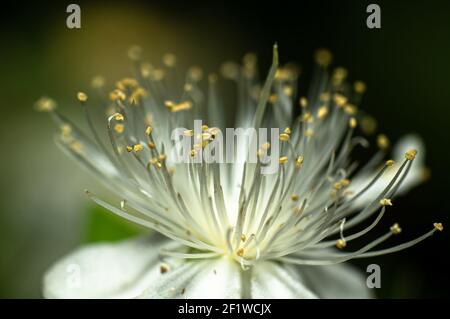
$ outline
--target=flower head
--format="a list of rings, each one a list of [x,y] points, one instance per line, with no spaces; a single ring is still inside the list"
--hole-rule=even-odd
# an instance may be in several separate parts
[[[164,55],[161,68],[142,61],[142,52],[135,47],[131,50],[135,77],[121,79],[110,91],[106,91],[104,78],[96,77],[92,82],[97,98],[80,91],[76,96],[85,112],[89,131],[89,137],[56,110],[55,103],[47,98],[38,102],[38,110],[50,112],[62,131],[55,138],[62,149],[85,166],[116,194],[116,200],[108,201],[90,192],[86,192],[96,203],[124,218],[154,230],[171,240],[139,241],[138,248],[122,244],[133,259],[160,264],[150,276],[165,276],[173,270],[178,273],[208,265],[208,276],[213,276],[219,271],[238,274],[243,280],[233,277],[224,296],[235,296],[233,288],[239,290],[237,296],[261,296],[262,282],[270,282],[286,289],[280,281],[281,272],[292,273],[295,265],[324,265],[339,264],[354,258],[370,257],[397,251],[413,245],[444,227],[438,223],[422,237],[400,245],[379,250],[375,247],[402,231],[396,223],[383,235],[359,248],[353,246],[352,241],[365,235],[378,224],[398,193],[420,181],[422,165],[416,162],[424,149],[418,137],[408,137],[405,141],[420,149],[403,149],[403,158],[383,162],[390,141],[382,133],[377,139],[378,151],[368,163],[362,166],[350,160],[353,148],[368,145],[368,140],[354,135],[360,123],[362,131],[374,132],[374,120],[357,110],[366,87],[360,80],[350,85],[345,68],[328,69],[332,61],[331,52],[322,49],[316,52],[316,73],[307,96],[299,96],[297,85],[299,70],[294,64],[279,65],[277,47],[274,46],[272,65],[264,83],[259,83],[256,54],[245,54],[242,65],[228,61],[221,66],[221,78],[214,73],[203,79],[203,70],[192,66],[181,83],[176,76],[176,57],[172,54]],[[262,140],[254,149],[244,142],[233,147],[232,163],[195,161],[211,151],[212,145],[223,139],[222,132],[227,126],[230,109],[220,94],[220,82],[232,81],[237,89],[235,126],[246,129],[278,128],[282,132],[270,131],[271,143]],[[141,285],[129,294],[119,277],[117,287],[96,288],[81,296],[109,296],[103,289],[117,289],[125,296],[177,296],[188,282],[178,283],[173,295],[167,282],[147,279],[145,269],[127,265],[122,268]],[[302,267],[295,288],[298,293],[286,296],[327,296],[320,285],[306,285],[308,275],[313,281],[328,277]],[[45,291],[48,296],[67,296],[67,289],[62,289],[60,266],[47,274]],[[179,150],[172,131],[182,128],[182,136],[193,142],[183,162],[178,161]],[[102,264],[90,250],[72,258],[84,260],[95,268]],[[104,253],[108,263],[125,263],[119,255]],[[351,228],[369,219],[373,221],[362,230],[351,232]],[[263,174],[261,169],[276,163],[277,170],[271,174]],[[96,111],[107,115],[103,123],[94,121]],[[202,127],[195,129],[192,125],[197,118],[202,120]],[[140,275],[134,272],[138,268],[144,272]],[[253,155],[256,161],[248,160]]]

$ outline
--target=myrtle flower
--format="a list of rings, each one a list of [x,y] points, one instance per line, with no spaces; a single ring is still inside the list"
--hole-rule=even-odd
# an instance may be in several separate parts
[[[254,54],[245,54],[242,64],[228,62],[221,65],[220,74],[211,73],[204,80],[202,68],[192,67],[181,77],[173,54],[165,54],[160,66],[143,62],[140,47],[134,47],[128,52],[133,64],[133,76],[118,81],[110,92],[105,90],[105,79],[96,76],[92,83],[96,95],[79,92],[77,97],[86,116],[88,135],[59,113],[52,98],[42,98],[36,105],[39,110],[49,112],[60,128],[55,140],[63,151],[79,162],[107,186],[115,196],[104,197],[85,191],[93,201],[119,216],[155,231],[156,234],[116,243],[93,244],[79,249],[54,265],[44,276],[44,296],[50,298],[354,298],[371,297],[364,277],[345,263],[349,260],[391,253],[410,247],[443,228],[442,224],[434,222],[433,229],[414,240],[388,248],[376,248],[402,230],[396,223],[382,235],[362,246],[352,244],[375,228],[398,194],[420,182],[424,175],[424,146],[417,136],[407,136],[394,149],[394,159],[386,159],[390,140],[381,133],[374,139],[378,150],[364,166],[350,159],[355,148],[368,147],[369,141],[354,132],[373,134],[376,128],[374,119],[358,109],[366,87],[362,81],[348,82],[346,69],[338,67],[331,71],[332,54],[323,48],[315,53],[316,66],[312,82],[306,96],[300,96],[297,85],[300,69],[294,64],[279,65],[277,47],[274,46],[272,65],[264,83],[259,82],[257,59]],[[236,128],[280,128],[279,149],[267,142],[258,145],[256,162],[246,160],[253,150],[238,145],[233,163],[197,163],[192,159],[206,151],[228,124],[227,119],[234,111]],[[186,163],[176,162],[172,132],[176,128],[184,128],[183,134],[194,141]],[[267,165],[267,156],[275,151],[278,169],[274,174],[262,174],[260,169]],[[226,86],[235,88],[231,106],[227,104],[223,91]],[[200,135],[191,129],[194,119],[203,120]],[[79,277],[74,281],[72,267],[78,267]]]

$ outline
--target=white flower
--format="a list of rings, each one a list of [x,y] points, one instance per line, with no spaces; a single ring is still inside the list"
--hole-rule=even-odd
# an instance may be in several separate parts
[[[349,86],[346,69],[338,68],[330,75],[327,71],[332,55],[324,49],[316,53],[317,69],[307,97],[299,97],[297,90],[298,69],[290,64],[278,66],[278,51],[275,45],[273,64],[262,88],[257,79],[256,55],[246,54],[242,65],[228,62],[221,67],[222,77],[237,83],[236,126],[246,128],[276,127],[281,129],[279,150],[267,143],[259,143],[258,162],[245,161],[251,152],[246,146],[238,145],[235,163],[180,163],[175,161],[171,133],[174,128],[189,128],[196,118],[204,121],[201,135],[186,129],[185,135],[197,142],[189,153],[192,158],[205,151],[227,124],[226,118],[231,112],[219,94],[219,76],[209,75],[205,94],[202,69],[196,67],[190,68],[182,84],[177,76],[175,55],[164,55],[162,69],[141,61],[141,50],[134,48],[130,51],[136,78],[126,78],[116,83],[116,88],[102,101],[104,108],[93,108],[87,95],[81,91],[77,96],[85,111],[92,138],[85,135],[73,124],[59,114],[49,99],[39,100],[37,108],[50,113],[62,129],[56,140],[64,151],[79,161],[102,180],[120,199],[106,200],[87,192],[94,201],[119,216],[154,230],[160,234],[111,244],[94,244],[77,250],[52,267],[44,276],[44,296],[51,298],[296,298],[366,298],[371,296],[363,276],[343,263],[351,259],[380,255],[406,248],[442,229],[442,225],[435,222],[433,230],[410,242],[379,251],[373,248],[402,230],[396,223],[384,235],[360,248],[354,247],[351,241],[364,235],[375,227],[396,194],[418,183],[423,175],[423,157],[417,164],[417,150],[424,151],[421,139],[410,137],[394,151],[403,154],[395,161],[382,162],[389,142],[383,134],[378,137],[379,152],[363,167],[348,158],[355,146],[369,144],[365,139],[353,135],[359,119],[364,120],[357,108],[366,87],[361,81]],[[269,154],[281,153],[275,160],[279,168],[276,173],[264,175],[260,173]],[[372,223],[362,230],[351,233],[350,228],[374,216]],[[106,112],[108,120],[104,126],[95,122],[95,111]],[[92,84],[103,97],[104,80],[97,77]],[[293,120],[297,113],[298,102],[301,113]]]

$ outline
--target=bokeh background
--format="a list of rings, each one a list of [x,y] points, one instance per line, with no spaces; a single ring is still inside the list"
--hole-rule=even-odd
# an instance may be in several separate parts
[[[2,4],[0,36],[0,105],[1,109],[0,142],[0,298],[41,298],[41,278],[44,271],[61,256],[83,243],[104,240],[116,240],[139,233],[143,230],[120,220],[92,204],[83,194],[83,188],[100,188],[93,179],[59,151],[53,143],[54,128],[47,115],[33,112],[32,104],[43,94],[54,97],[65,114],[81,121],[82,115],[73,95],[79,90],[87,90],[93,74],[102,74],[112,81],[129,74],[129,62],[126,57],[126,49],[133,44],[141,44],[148,60],[159,60],[162,54],[168,51],[176,53],[183,64],[201,64],[206,70],[215,71],[223,60],[240,60],[244,53],[255,50],[259,55],[262,68],[269,65],[273,43],[278,41],[282,62],[297,60],[303,68],[301,85],[306,86],[312,69],[312,54],[318,47],[327,47],[333,51],[336,63],[348,67],[351,79],[363,79],[369,87],[363,101],[363,108],[378,118],[380,130],[389,134],[393,142],[405,133],[416,132],[423,137],[427,145],[426,162],[431,171],[431,179],[407,195],[396,200],[395,207],[386,217],[385,226],[399,220],[403,226],[402,241],[426,232],[434,221],[448,222],[449,161],[450,89],[450,1],[370,1],[380,5],[382,12],[382,29],[370,30],[365,26],[367,1],[313,1],[271,2],[153,1],[129,1],[124,2],[70,1]],[[388,298],[436,298],[449,296],[449,232],[445,231],[408,250],[396,254],[359,261],[355,264],[363,270],[370,262],[382,266],[382,288],[377,290],[378,296]],[[67,5],[72,2],[81,5],[82,29],[68,29],[65,24]]]

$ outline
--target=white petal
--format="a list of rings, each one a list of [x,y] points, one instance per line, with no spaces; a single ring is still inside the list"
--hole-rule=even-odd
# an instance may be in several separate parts
[[[272,262],[264,262],[264,263],[256,265],[253,270],[252,279],[252,298],[269,298],[273,299],[280,298],[297,298],[305,299],[318,298],[315,294],[304,285],[304,281],[300,273],[296,271],[295,266],[284,264],[279,264]]]
[[[337,264],[339,265],[323,266],[300,266],[298,270],[302,275],[308,287],[321,298],[354,299],[359,299],[374,298],[373,291],[366,286],[366,277],[356,269],[351,266],[344,264]]]
[[[163,276],[151,285],[140,297],[143,298],[190,298],[204,299],[219,298],[239,298],[243,297],[256,298],[313,298],[317,297],[302,284],[300,275],[295,271],[294,267],[287,265],[282,266],[273,262],[264,262],[253,267],[250,272],[251,280],[251,288],[249,296],[243,296],[242,285],[242,279],[243,271],[240,265],[226,257],[221,258],[197,261],[188,261]]]
[[[43,291],[45,298],[131,298],[135,297],[144,290],[149,279],[157,275],[160,263],[158,259],[159,248],[168,242],[160,237],[153,236],[149,238],[141,238],[129,240],[118,243],[106,244],[107,243],[94,244],[77,250],[57,263],[45,273]]]
[[[356,209],[364,207],[373,200],[384,190],[396,173],[398,168],[405,158],[404,156],[405,152],[413,148],[417,149],[418,153],[407,176],[395,195],[400,195],[405,193],[422,182],[424,174],[425,148],[423,141],[417,135],[407,135],[400,139],[393,149],[393,158],[396,163],[396,165],[386,171],[382,177],[378,179],[376,183],[354,202],[353,207]],[[355,194],[365,187],[376,174],[376,172],[366,172],[356,176],[353,180],[350,188]]]
[[[139,298],[190,298],[204,299],[223,298],[240,298],[241,294],[240,279],[240,267],[237,263],[232,261],[225,257],[201,260],[194,260],[186,261],[162,276],[148,286],[147,290]]]

